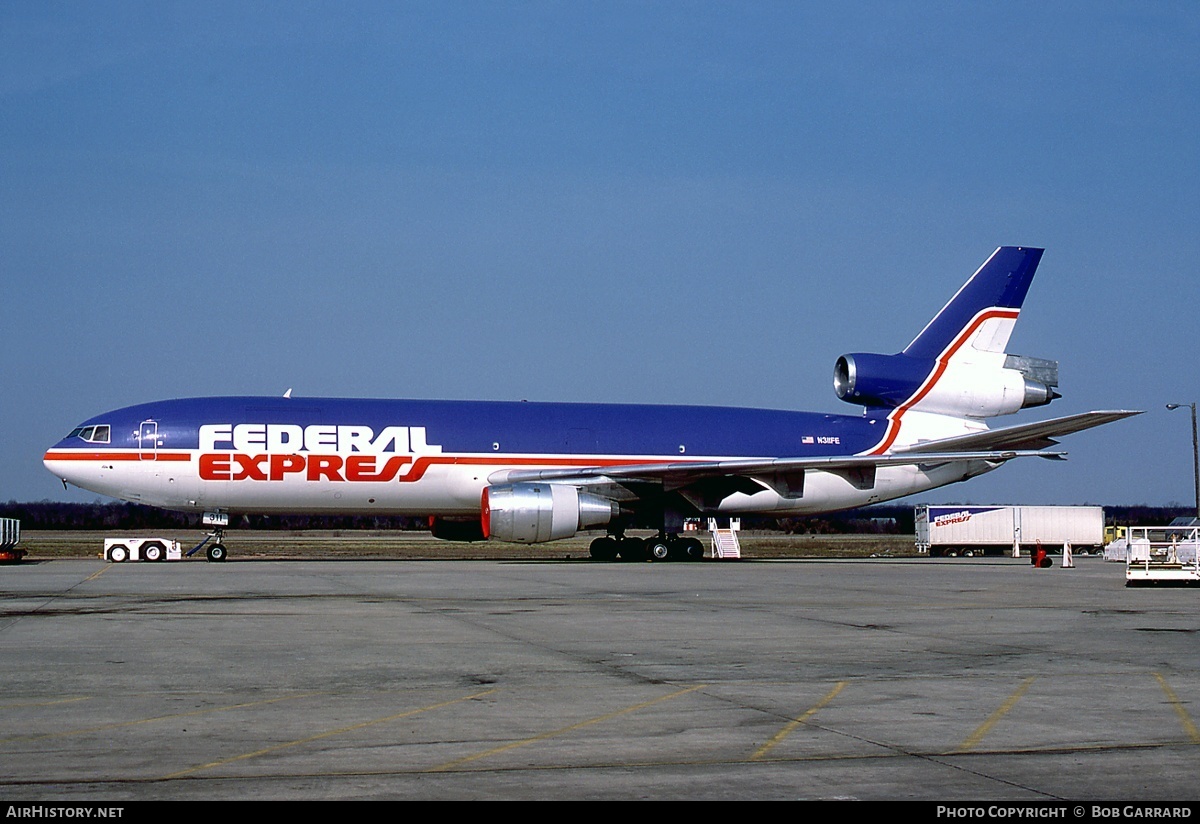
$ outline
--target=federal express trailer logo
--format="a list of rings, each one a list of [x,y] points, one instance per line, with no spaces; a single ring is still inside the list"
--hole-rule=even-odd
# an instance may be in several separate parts
[[[370,426],[360,425],[236,424],[202,424],[199,429],[199,475],[202,480],[225,481],[281,481],[291,476],[311,481],[385,482],[394,480],[416,456],[442,453],[442,446],[428,443],[425,427],[387,426],[377,435]]]
[[[935,527],[947,526],[969,521],[973,515],[996,511],[997,507],[991,507],[981,508],[977,507],[975,508],[955,509],[954,511],[946,512],[936,515],[930,519],[931,525]]]

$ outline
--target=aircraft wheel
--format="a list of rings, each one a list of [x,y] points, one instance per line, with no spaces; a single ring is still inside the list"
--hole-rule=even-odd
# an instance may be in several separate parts
[[[213,544],[207,549],[206,554],[207,559],[211,562],[222,562],[226,560],[227,556],[226,548],[221,544]]]
[[[153,542],[142,546],[142,556],[145,561],[155,562],[163,560],[165,553],[165,548],[161,543]]]
[[[703,544],[699,539],[693,538],[688,538],[683,541],[684,554],[687,560],[692,561],[704,560],[705,548]]]
[[[672,554],[670,542],[658,539],[651,539],[646,546],[646,551],[650,558],[655,561],[664,561],[669,559]]]
[[[626,538],[616,543],[618,546],[618,553],[621,559],[625,561],[643,561],[646,557],[646,545],[641,539],[635,538]]]
[[[123,545],[115,545],[110,548],[109,555],[110,561],[117,563],[123,562],[127,560],[129,556],[128,548]]]
[[[970,549],[963,550],[963,556],[968,558],[972,558],[975,554],[974,550]]]
[[[596,561],[609,562],[615,561],[618,553],[618,545],[616,540],[608,537],[605,537],[592,540],[589,550],[591,558]]]

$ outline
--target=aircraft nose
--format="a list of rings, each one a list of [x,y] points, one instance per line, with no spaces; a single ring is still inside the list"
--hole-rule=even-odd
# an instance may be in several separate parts
[[[72,456],[70,449],[64,448],[64,441],[60,441],[45,452],[43,456],[43,466],[52,474],[57,477],[65,483],[70,483],[82,487],[87,480],[81,471],[86,468],[86,462],[71,460]]]
[[[45,451],[43,458],[43,465],[50,473],[63,480],[64,482],[68,480],[65,474],[66,467],[57,449],[61,442]]]

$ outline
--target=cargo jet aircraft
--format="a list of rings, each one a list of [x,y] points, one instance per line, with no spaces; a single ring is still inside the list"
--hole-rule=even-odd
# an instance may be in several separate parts
[[[533,543],[567,538],[582,530],[605,528],[607,535],[591,542],[592,557],[607,560],[702,556],[700,541],[679,536],[686,518],[745,514],[798,515],[859,507],[962,481],[1021,457],[1063,458],[1054,438],[1137,414],[1130,411],[1097,411],[991,430],[984,421],[1058,399],[1058,362],[1007,354],[1006,347],[1043,249],[1001,246],[909,344],[898,354],[847,353],[836,360],[833,384],[839,399],[865,408],[861,416],[720,407],[503,402],[235,397],[170,400],[127,407],[88,419],[45,453],[44,465],[65,482],[112,497],[173,510],[203,512],[206,523],[217,524],[208,558],[224,560],[223,529],[230,513],[373,514],[427,516],[435,537]],[[649,540],[626,535],[626,530],[644,524],[658,530]]]

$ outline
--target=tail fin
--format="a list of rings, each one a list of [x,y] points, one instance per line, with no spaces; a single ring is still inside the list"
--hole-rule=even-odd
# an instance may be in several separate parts
[[[964,345],[969,341],[971,348],[977,351],[996,353],[1004,350],[1043,253],[1043,249],[1023,247],[999,247],[904,350],[902,354],[918,358],[937,359],[946,356],[951,347]]]
[[[835,389],[843,401],[889,410],[888,416],[898,428],[900,415],[909,410],[963,418],[984,418],[1013,413],[1022,408],[1046,404],[1057,397],[1057,362],[1005,354],[1005,348],[1044,250],[1025,247],[999,247],[905,349],[894,356],[863,353],[841,356],[835,367]]]

